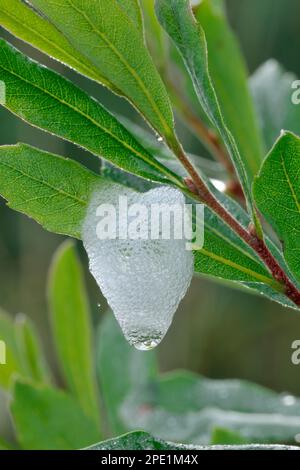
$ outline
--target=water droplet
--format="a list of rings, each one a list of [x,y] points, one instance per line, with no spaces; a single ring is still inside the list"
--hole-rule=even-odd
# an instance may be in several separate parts
[[[300,434],[296,434],[294,438],[294,439],[296,443],[300,443]]]
[[[225,192],[226,188],[226,184],[223,182],[219,180],[213,179],[211,181],[212,183],[215,187],[217,189],[221,192]]]
[[[119,225],[123,223],[126,216],[119,206],[119,195],[125,191],[130,204],[137,203],[147,206],[157,203],[171,205],[185,203],[184,197],[178,190],[168,187],[160,187],[142,194],[116,185],[111,189],[106,190],[101,189],[95,192],[89,204],[87,214],[83,225],[82,236],[84,245],[89,257],[89,263],[90,269],[122,329],[124,336],[130,344],[141,350],[149,350],[157,346],[165,335],[172,322],[173,317],[181,300],[189,287],[193,273],[193,255],[191,251],[186,251],[186,239],[152,240],[150,236],[146,239],[98,239],[96,231],[96,227],[99,222],[96,212],[100,204],[113,204],[116,209]],[[172,219],[171,225],[175,223]]]
[[[158,345],[160,341],[158,340],[150,339],[142,342],[139,342],[133,343],[133,346],[137,349],[141,351],[148,351],[153,349]]]
[[[157,139],[158,142],[163,142],[163,139],[160,135]]]

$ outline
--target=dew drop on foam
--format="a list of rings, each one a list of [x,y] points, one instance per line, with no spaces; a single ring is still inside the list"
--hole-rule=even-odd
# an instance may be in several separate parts
[[[160,340],[150,339],[140,342],[137,342],[133,343],[133,345],[137,350],[144,351],[149,351],[155,348],[160,342]]]
[[[99,221],[96,212],[100,204],[112,204],[116,209],[118,222],[124,224],[123,213],[119,212],[119,195],[128,196],[128,204],[140,203],[150,208],[151,204],[165,204],[169,205],[180,204],[184,205],[185,200],[181,192],[176,189],[164,186],[149,191],[145,193],[138,193],[116,184],[103,189],[103,184],[92,196],[82,228],[82,239],[89,258],[89,268],[113,312],[120,326],[127,341],[138,350],[144,351],[151,350],[159,344],[168,330],[171,324],[179,303],[184,296],[190,284],[193,273],[193,253],[186,250],[186,240],[160,240],[153,240],[149,238],[145,240],[119,239],[106,239],[102,240],[97,237],[96,228]]]

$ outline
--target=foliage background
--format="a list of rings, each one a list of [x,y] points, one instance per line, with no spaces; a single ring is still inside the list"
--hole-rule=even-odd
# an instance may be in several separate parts
[[[168,335],[159,348],[160,366],[163,371],[181,368],[192,370],[212,378],[238,377],[257,382],[279,391],[287,391],[300,395],[300,368],[291,363],[291,343],[296,339],[300,339],[300,317],[294,311],[283,309],[267,300],[219,285],[203,279],[195,278],[188,294],[180,306]],[[2,200],[0,206],[0,305],[11,313],[26,312],[39,327],[49,359],[53,363],[54,359],[48,332],[45,292],[46,276],[52,254],[63,238],[45,231],[31,220],[6,208]],[[251,73],[262,63],[271,57],[275,58],[288,70],[300,76],[299,43],[298,35],[300,24],[300,4],[298,0],[227,0],[228,12],[231,23],[240,40]],[[62,142],[23,123],[1,108],[0,113],[0,144],[22,141],[56,153],[78,159],[96,171],[99,160],[95,157],[86,157],[83,151],[70,144]],[[67,75],[114,112],[124,114],[133,119],[139,119],[128,105],[100,87],[65,69]],[[106,309],[105,303],[87,269],[87,261],[79,243],[89,289],[95,324]],[[204,150],[185,128],[180,128],[180,135],[187,150],[204,155]],[[47,59],[37,52],[30,49],[31,56],[59,71],[61,66]],[[10,40],[26,53],[30,48],[15,39]],[[5,426],[5,419],[1,419],[1,426]],[[3,37],[8,37],[7,33],[0,32]]]

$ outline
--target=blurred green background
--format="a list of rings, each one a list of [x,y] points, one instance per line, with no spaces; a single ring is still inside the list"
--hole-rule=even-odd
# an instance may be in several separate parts
[[[287,391],[300,395],[300,368],[291,363],[291,344],[296,339],[300,339],[300,316],[291,310],[282,309],[277,305],[258,297],[240,292],[200,278],[195,278],[188,294],[180,306],[170,331],[158,350],[162,371],[177,368],[186,368],[214,378],[236,377],[249,379],[280,391]],[[42,336],[47,354],[53,364],[54,358],[49,337],[46,310],[45,287],[47,272],[52,254],[63,238],[46,232],[34,222],[23,216],[9,210],[1,199],[0,207],[0,305],[10,313],[24,312],[34,320]],[[300,0],[228,0],[227,4],[230,21],[240,41],[251,73],[268,58],[273,57],[283,64],[286,69],[300,76],[299,41],[300,19]],[[78,159],[94,170],[98,170],[99,160],[72,145],[61,141],[26,125],[4,110],[0,108],[0,144],[22,141],[56,153]],[[132,109],[123,101],[96,85],[76,75],[13,38],[9,38],[12,43],[35,58],[70,77],[114,112],[123,114],[134,120],[139,120]],[[87,259],[78,243],[86,274],[95,324],[99,322],[101,315],[106,311],[106,304],[87,269]],[[203,148],[183,129],[178,129],[188,151],[201,154]],[[1,30],[1,36],[8,38],[8,34]]]

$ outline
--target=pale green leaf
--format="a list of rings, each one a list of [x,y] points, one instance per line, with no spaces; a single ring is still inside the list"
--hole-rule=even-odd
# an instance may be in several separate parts
[[[265,443],[293,443],[300,426],[300,400],[292,396],[279,394],[260,386],[249,382],[238,380],[216,380],[208,379],[186,372],[175,372],[161,376],[157,384],[137,389],[129,396],[123,406],[121,415],[130,430],[143,429],[162,439],[169,439],[173,441],[191,444],[210,444],[213,430],[217,428],[224,428],[238,434],[248,442]]]
[[[5,389],[7,389],[10,387],[12,378],[14,374],[25,376],[25,372],[22,359],[20,356],[15,334],[15,330],[14,325],[12,318],[6,313],[0,309],[0,341],[3,341],[5,345],[5,354],[6,364],[0,364],[0,386]]]
[[[154,352],[142,352],[138,351],[128,344],[123,335],[119,326],[112,313],[108,312],[99,327],[99,331],[97,339],[97,361],[98,375],[106,411],[108,415],[110,428],[115,434],[125,432],[126,428],[120,418],[120,407],[131,390],[143,384],[147,384],[154,380],[157,372],[156,356]]]
[[[295,92],[298,99],[299,97],[299,88],[292,88],[293,83],[298,79],[295,74],[286,71],[276,60],[269,60],[262,65],[258,69],[251,77],[250,84],[255,104],[260,120],[260,124],[264,137],[265,142],[268,149],[272,147],[280,132],[283,129],[293,132],[300,135],[300,105],[292,102],[292,96]]]
[[[77,400],[87,415],[99,426],[100,413],[98,401],[94,359],[93,336],[90,311],[81,268],[73,243],[68,241],[61,245],[55,255],[51,268],[48,287],[48,296],[50,311],[50,321],[55,345],[60,367],[68,389]]]
[[[0,308],[0,341],[3,341],[5,345],[5,355],[6,363],[0,366],[0,387],[6,390],[9,390],[13,380],[16,376],[32,380],[39,383],[46,383],[50,381],[50,373],[36,332],[30,321],[23,315],[18,315],[15,322],[13,317],[4,312]]]
[[[13,400],[11,405],[11,409],[18,439],[23,449],[30,450],[75,450],[89,445],[101,438],[93,421],[85,415],[75,400],[70,396],[64,392],[49,387],[41,386],[35,386],[25,382],[17,381],[14,387]]]
[[[33,323],[24,314],[20,314],[16,317],[15,326],[16,341],[20,358],[21,358],[26,376],[30,378],[35,382],[40,383],[49,383],[51,380],[51,374],[45,358],[40,339]]]

